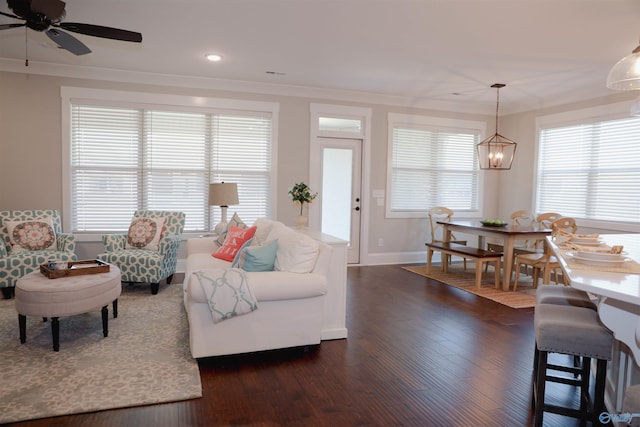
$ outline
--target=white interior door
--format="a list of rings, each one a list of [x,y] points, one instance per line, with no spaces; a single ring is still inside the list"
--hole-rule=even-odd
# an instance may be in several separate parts
[[[361,149],[362,141],[355,139],[329,138],[320,138],[320,142],[322,169],[322,198],[321,231],[325,233],[347,241],[347,263],[360,263],[361,188],[361,169],[362,160]]]

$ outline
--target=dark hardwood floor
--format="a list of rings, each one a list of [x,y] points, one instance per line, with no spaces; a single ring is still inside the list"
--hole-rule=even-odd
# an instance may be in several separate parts
[[[334,426],[528,426],[532,424],[530,405],[533,350],[533,309],[515,310],[405,271],[399,266],[349,267],[348,273],[347,325],[350,334],[347,340],[324,341],[320,346],[199,360],[203,389],[203,398],[188,401],[52,418],[11,424],[20,427],[61,426]],[[546,414],[544,426],[578,426],[578,422],[569,418]],[[571,401],[576,398],[574,391],[565,385],[550,389],[550,395]]]

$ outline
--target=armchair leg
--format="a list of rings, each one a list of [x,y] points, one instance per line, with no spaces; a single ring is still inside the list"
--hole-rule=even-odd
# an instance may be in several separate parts
[[[159,289],[159,283],[151,283],[151,291],[152,295],[156,295],[158,293]]]
[[[167,284],[171,284],[173,278],[173,274],[171,274],[171,275],[167,277],[166,282]]]

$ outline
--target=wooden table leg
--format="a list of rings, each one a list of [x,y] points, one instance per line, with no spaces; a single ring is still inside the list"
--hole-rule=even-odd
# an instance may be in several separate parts
[[[504,291],[509,291],[510,288],[513,259],[514,239],[505,236],[504,241],[504,251],[503,255],[504,259],[503,271],[504,271],[503,279],[503,283],[502,283]]]

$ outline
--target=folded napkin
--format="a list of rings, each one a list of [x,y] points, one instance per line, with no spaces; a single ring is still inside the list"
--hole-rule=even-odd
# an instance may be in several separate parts
[[[601,253],[618,254],[622,253],[623,249],[623,245],[619,245],[609,246],[604,244],[596,246],[585,246],[577,244],[568,241],[564,243],[564,247],[568,249],[584,252]]]
[[[599,235],[598,233],[588,234],[575,234],[561,229],[559,230],[558,230],[557,234],[569,237],[569,238],[590,239],[596,239],[600,236]]]

